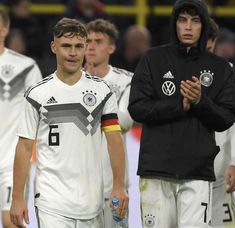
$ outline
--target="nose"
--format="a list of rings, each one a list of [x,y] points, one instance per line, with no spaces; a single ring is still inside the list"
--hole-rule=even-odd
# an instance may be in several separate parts
[[[87,49],[92,50],[96,47],[95,46],[94,42],[90,41],[89,43],[88,41]]]
[[[189,20],[187,20],[186,25],[186,29],[189,30],[191,29],[191,21]]]
[[[69,55],[70,53],[70,56],[75,56],[76,54],[76,48],[75,47],[71,47],[70,51]]]

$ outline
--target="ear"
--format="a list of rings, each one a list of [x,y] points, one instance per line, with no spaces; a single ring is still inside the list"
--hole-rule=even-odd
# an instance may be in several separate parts
[[[51,47],[51,51],[55,54],[56,54],[56,46],[54,41],[51,41],[50,46]]]
[[[116,49],[116,45],[114,44],[110,44],[109,53],[110,55],[114,53]]]

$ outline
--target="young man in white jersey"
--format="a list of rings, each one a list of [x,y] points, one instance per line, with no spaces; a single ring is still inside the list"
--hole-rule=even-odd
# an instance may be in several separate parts
[[[25,94],[25,101],[18,133],[20,137],[17,145],[14,166],[14,176],[13,199],[11,210],[11,218],[15,225],[25,227],[24,222],[29,223],[27,208],[23,195],[23,191],[33,144],[33,140],[37,139],[37,162],[35,186],[35,203],[39,228],[103,228],[103,183],[101,153],[102,132],[104,130],[108,145],[114,180],[111,197],[117,196],[120,201],[118,212],[119,217],[124,217],[128,206],[128,197],[124,187],[125,160],[124,151],[117,114],[117,105],[115,97],[105,82],[96,77],[90,76],[81,70],[86,50],[87,34],[85,27],[76,19],[63,18],[54,26],[54,39],[51,44],[51,50],[56,55],[57,63],[57,68],[55,72],[33,87]]]
[[[131,118],[127,109],[129,99],[130,85],[131,80],[133,73],[130,72],[123,69],[117,68],[109,65],[109,61],[110,55],[114,53],[116,47],[115,44],[118,38],[118,32],[114,24],[102,19],[96,19],[96,20],[89,22],[86,26],[88,33],[88,44],[86,54],[86,64],[85,66],[88,73],[92,75],[96,75],[106,81],[116,96],[118,104],[118,116],[121,128],[123,133],[125,133],[132,127],[133,121]],[[112,178],[111,167],[110,162],[108,158],[108,153],[106,140],[103,140],[102,149],[103,147],[102,156],[103,163],[104,181],[104,186],[105,208],[104,213],[105,223],[105,227],[110,228],[115,227],[111,211],[109,205],[110,204],[109,199],[112,188]],[[127,190],[129,186],[128,171],[126,168],[125,181]]]
[[[10,23],[8,15],[4,11],[0,11],[0,118],[2,122],[0,129],[0,210],[2,214],[2,222],[4,228],[10,228],[17,227],[11,223],[9,212],[12,198],[13,178],[13,167],[15,148],[18,138],[16,134],[18,123],[18,118],[24,99],[24,94],[28,87],[38,81],[42,78],[40,71],[34,60],[9,49],[5,47],[5,40],[9,32]]]
[[[235,190],[235,150],[234,146],[235,138],[235,125],[223,132],[215,132],[216,142],[219,147],[220,145],[220,151],[216,157],[214,162],[215,170],[216,180],[213,184],[212,199],[212,219],[211,226],[215,228],[224,228],[235,227],[235,205],[234,196],[232,192]],[[213,53],[215,48],[216,42],[219,32],[219,28],[215,21],[210,17],[209,30],[209,34],[207,44],[207,49]]]

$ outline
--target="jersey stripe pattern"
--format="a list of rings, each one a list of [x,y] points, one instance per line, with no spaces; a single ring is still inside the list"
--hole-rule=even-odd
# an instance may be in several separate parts
[[[24,93],[29,87],[42,79],[40,71],[37,65],[33,59],[17,53],[9,49],[5,48],[4,52],[0,56],[0,118],[2,122],[0,130],[0,173],[9,171],[13,170],[13,163],[16,145],[18,138],[16,134],[18,124],[19,116],[24,98]]]

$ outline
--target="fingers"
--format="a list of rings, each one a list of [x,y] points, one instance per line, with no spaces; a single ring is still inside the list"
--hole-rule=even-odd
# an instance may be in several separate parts
[[[29,223],[28,209],[27,208],[23,210],[19,210],[19,208],[17,208],[11,207],[10,216],[10,218],[13,224],[15,224],[17,227],[26,228],[26,224],[30,224]]]
[[[23,214],[24,220],[26,223],[27,224],[29,224],[29,219],[28,210],[26,210],[26,212],[25,210]]]
[[[191,103],[198,103],[200,101],[201,95],[201,86],[200,82],[197,78],[193,76],[192,79],[192,81],[188,80],[184,81],[181,81],[180,90],[181,94],[186,98],[190,100]]]
[[[226,191],[227,193],[231,193],[231,192],[235,191],[235,182],[234,178],[230,178],[228,182],[227,181],[227,185],[228,183]]]
[[[130,198],[126,197],[121,201],[119,209],[119,213],[120,217],[125,217],[126,214],[128,210],[129,199]]]
[[[119,195],[118,199],[119,197],[119,201],[118,208],[116,208],[116,212],[117,216],[122,218],[125,217],[126,214],[128,210],[129,198],[126,194],[125,196],[121,197]],[[111,202],[110,206],[113,210],[114,207]]]
[[[16,225],[18,227],[22,228],[26,228],[26,227],[23,223],[23,217],[20,215],[16,215],[12,216],[11,214],[11,219],[12,223]]]

